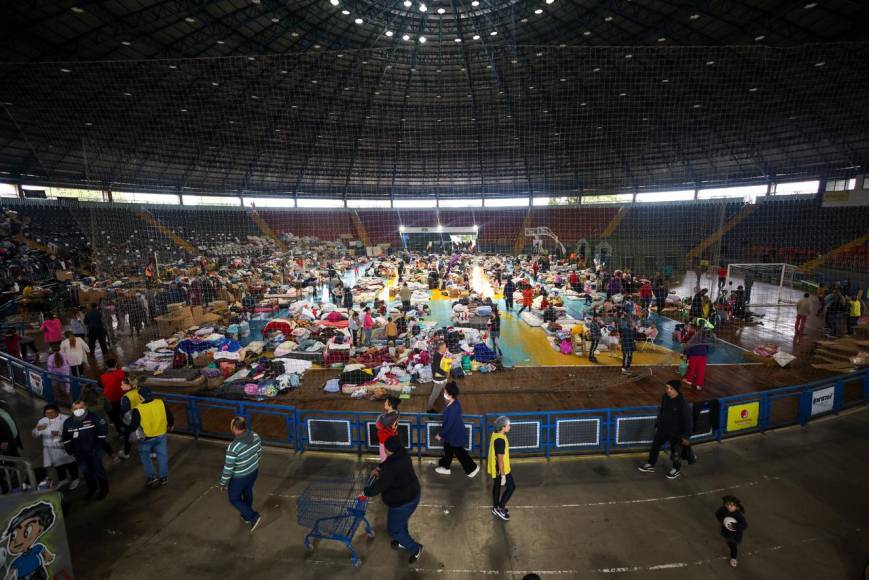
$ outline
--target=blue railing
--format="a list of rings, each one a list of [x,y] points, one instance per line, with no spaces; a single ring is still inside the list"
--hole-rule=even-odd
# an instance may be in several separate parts
[[[376,412],[301,409],[289,406],[167,393],[160,393],[174,413],[177,432],[230,439],[229,422],[234,415],[244,416],[267,443],[302,450],[346,451],[358,453],[377,453]],[[510,444],[512,454],[544,456],[631,451],[647,448],[651,443],[657,412],[656,406],[536,412],[520,412],[464,416],[469,452],[480,457],[485,457],[494,419],[501,415],[511,418]],[[696,412],[702,417],[696,424],[702,427],[691,439],[697,443],[796,424],[804,425],[817,418],[836,413],[848,407],[869,402],[869,369],[808,383],[725,397],[704,403]],[[90,379],[58,375],[0,352],[0,377],[47,401],[54,401],[56,382],[69,382],[73,401],[85,385],[97,385]],[[401,413],[398,433],[410,451],[418,456],[440,453],[443,444],[436,439],[441,416],[422,413]]]

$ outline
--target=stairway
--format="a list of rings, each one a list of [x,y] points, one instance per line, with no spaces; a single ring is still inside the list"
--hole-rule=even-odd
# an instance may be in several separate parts
[[[616,230],[630,209],[626,206],[622,206],[616,214],[611,220],[600,236],[601,239],[605,239],[610,237]]]
[[[49,246],[35,241],[27,237],[22,234],[17,234],[13,237],[18,243],[22,243],[33,249],[42,251],[49,254],[53,255],[54,253]]]
[[[726,234],[748,217],[757,209],[758,204],[747,204],[735,215],[727,222],[689,251],[687,255],[689,259],[702,255],[704,251],[716,243]]]
[[[358,239],[361,241],[364,247],[370,247],[370,241],[369,236],[365,227],[361,219],[356,210],[354,210],[351,215],[351,218],[357,234]]]
[[[146,210],[142,210],[137,213],[138,217],[147,224],[153,227],[158,231],[171,240],[180,248],[192,256],[199,254],[194,246],[176,234],[171,230],[158,221],[156,217]]]
[[[525,229],[532,226],[531,225],[532,210],[529,208],[524,218],[522,226],[519,231],[513,248],[513,254],[517,255],[521,253],[527,244],[527,240],[525,234]]]
[[[251,218],[265,236],[270,239],[275,243],[279,250],[284,251],[288,249],[286,245],[256,210],[255,208],[251,208],[250,213]]]
[[[863,246],[869,239],[869,234],[865,234],[835,248],[829,252],[819,257],[804,263],[799,266],[798,270],[805,273],[812,272],[823,265],[828,259],[835,256],[846,252],[855,247]]]

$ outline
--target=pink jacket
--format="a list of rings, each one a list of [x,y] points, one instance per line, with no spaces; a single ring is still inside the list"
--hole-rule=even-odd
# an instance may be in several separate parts
[[[364,317],[363,324],[363,328],[369,329],[374,327],[374,321],[370,313],[366,313]]]
[[[45,340],[50,343],[55,342],[61,342],[63,339],[63,328],[60,320],[51,318],[44,321],[40,327],[40,328],[44,333]]]

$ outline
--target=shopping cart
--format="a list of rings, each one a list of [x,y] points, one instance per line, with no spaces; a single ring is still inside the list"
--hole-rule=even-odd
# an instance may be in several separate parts
[[[371,481],[358,477],[350,480],[321,479],[311,482],[297,500],[297,523],[312,530],[305,536],[305,546],[308,551],[313,551],[313,540],[318,539],[336,540],[345,544],[351,552],[351,560],[354,566],[361,566],[361,561],[352,545],[353,538],[361,522],[365,523],[365,532],[368,538],[374,538],[374,532],[365,514],[369,498],[362,497],[363,489]]]

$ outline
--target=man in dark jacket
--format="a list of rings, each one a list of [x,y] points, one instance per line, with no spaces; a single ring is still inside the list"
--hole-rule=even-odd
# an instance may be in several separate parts
[[[90,351],[95,357],[95,346],[98,341],[104,358],[109,354],[106,341],[107,332],[103,322],[102,314],[97,303],[92,303],[90,310],[85,314],[84,322],[88,332],[88,340]]]
[[[84,401],[78,400],[73,405],[73,415],[64,422],[61,438],[65,451],[75,458],[80,471],[84,475],[88,489],[86,499],[91,499],[96,493],[96,499],[103,499],[107,494],[109,489],[108,480],[102,461],[101,453],[107,434],[107,423],[94,413],[88,412]]]
[[[513,295],[516,290],[515,283],[514,285],[513,281],[511,276],[507,281],[503,288],[503,294],[505,305],[506,310],[513,310]]]
[[[443,441],[444,455],[439,461],[435,472],[446,476],[452,473],[450,468],[454,455],[458,459],[467,476],[471,478],[475,477],[481,468],[472,460],[465,447],[467,435],[463,420],[461,406],[458,400],[459,388],[455,382],[448,382],[445,388],[444,397],[447,402],[443,412],[442,428],[436,439]]]
[[[403,548],[411,554],[409,562],[414,564],[423,553],[423,545],[416,542],[410,535],[408,528],[408,521],[420,502],[420,485],[414,471],[411,457],[402,445],[398,436],[392,436],[384,443],[387,459],[371,473],[376,478],[364,490],[365,495],[371,497],[382,494],[383,502],[388,506],[387,529],[392,540],[391,545],[393,549]]]
[[[680,474],[681,463],[680,459],[682,446],[690,444],[690,438],[693,428],[693,418],[691,406],[679,391],[681,384],[679,380],[673,380],[666,383],[665,391],[659,408],[654,437],[647,463],[637,468],[643,472],[654,472],[657,459],[661,448],[665,442],[669,443],[672,467],[667,474],[667,479],[676,479]]]
[[[590,362],[597,362],[595,352],[598,347],[602,334],[602,321],[599,315],[595,314],[590,322],[588,327],[590,339],[590,345],[588,357]]]

